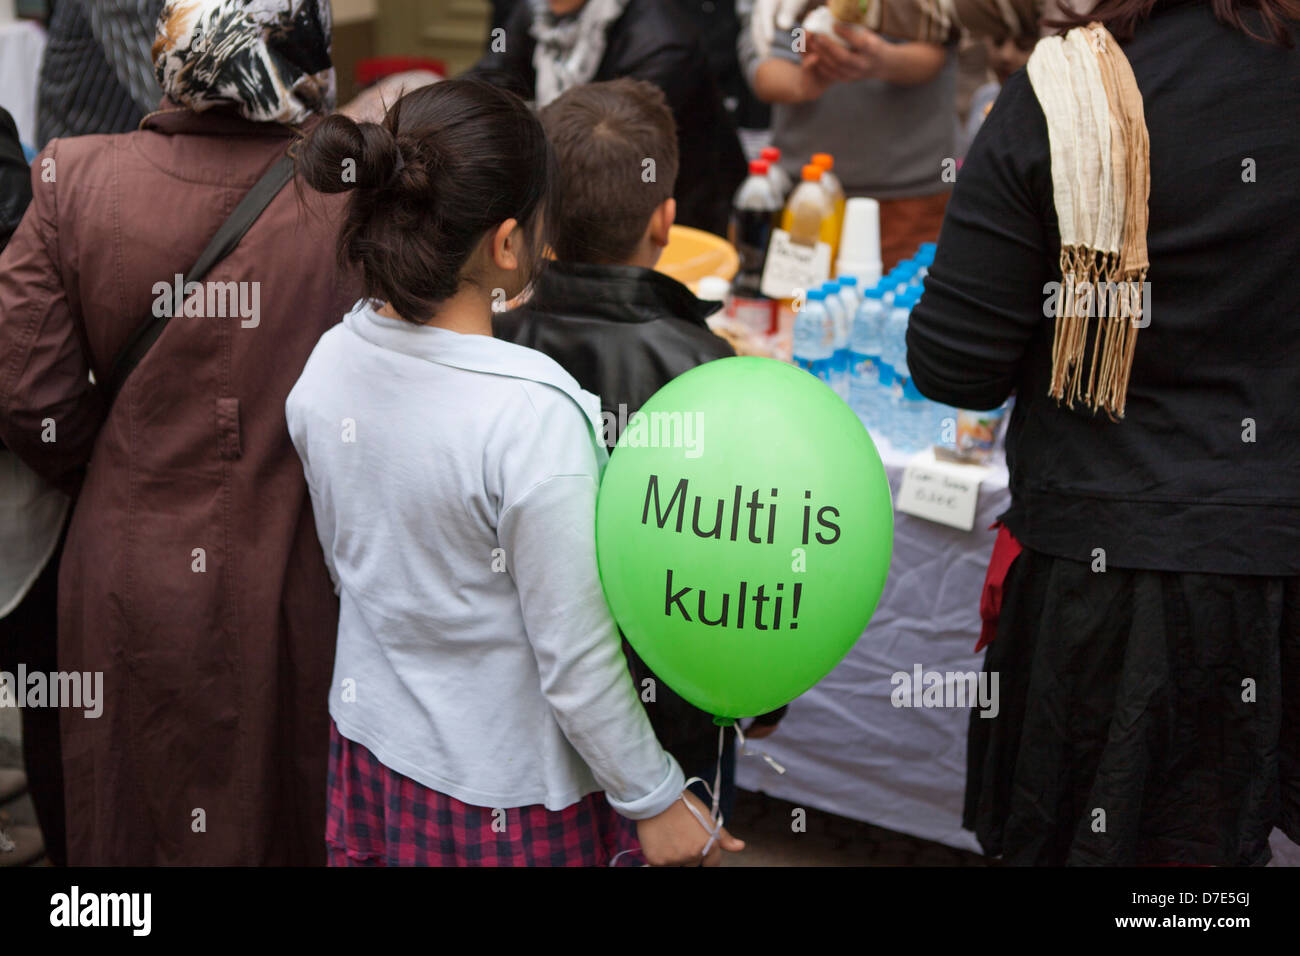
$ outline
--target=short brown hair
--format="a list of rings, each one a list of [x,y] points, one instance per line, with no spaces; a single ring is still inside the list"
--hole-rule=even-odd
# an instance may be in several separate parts
[[[599,264],[622,263],[632,256],[654,211],[673,194],[678,168],[678,149],[675,122],[662,91],[649,83],[625,78],[572,88],[543,109],[539,116],[558,157],[556,218],[550,231],[558,260]]]

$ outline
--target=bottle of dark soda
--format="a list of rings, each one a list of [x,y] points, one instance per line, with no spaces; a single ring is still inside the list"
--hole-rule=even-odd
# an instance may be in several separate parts
[[[729,226],[729,239],[739,254],[740,266],[733,284],[733,294],[728,313],[731,318],[745,326],[757,335],[766,336],[776,332],[777,303],[761,293],[762,276],[772,232],[779,222],[783,207],[783,199],[778,194],[769,174],[769,163],[761,159],[750,162],[750,173],[735,195]]]

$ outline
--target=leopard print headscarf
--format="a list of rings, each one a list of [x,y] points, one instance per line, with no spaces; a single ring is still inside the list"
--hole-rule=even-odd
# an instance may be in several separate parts
[[[331,17],[329,0],[168,0],[160,13],[152,52],[156,76],[164,92],[176,102],[197,112],[220,106],[234,106],[242,116],[254,121],[299,124],[311,115],[331,112],[335,101],[335,77],[330,55]]]

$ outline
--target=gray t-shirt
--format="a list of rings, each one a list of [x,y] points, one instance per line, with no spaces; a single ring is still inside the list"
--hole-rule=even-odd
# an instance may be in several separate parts
[[[951,183],[943,181],[944,161],[955,158],[955,98],[956,58],[950,53],[943,68],[930,82],[913,86],[901,86],[874,79],[832,85],[819,100],[798,104],[774,104],[772,111],[772,144],[782,150],[781,166],[798,182],[803,164],[815,153],[825,152],[835,156],[834,171],[848,195],[889,199],[931,195],[951,190]],[[769,55],[797,63],[802,57],[793,51],[793,33],[778,33]]]

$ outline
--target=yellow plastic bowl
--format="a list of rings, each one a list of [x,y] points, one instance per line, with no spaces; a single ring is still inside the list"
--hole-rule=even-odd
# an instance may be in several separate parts
[[[673,224],[670,233],[669,242],[663,251],[658,264],[657,270],[694,289],[700,279],[710,276],[718,276],[731,281],[739,270],[739,256],[733,246],[723,238],[701,230]]]

